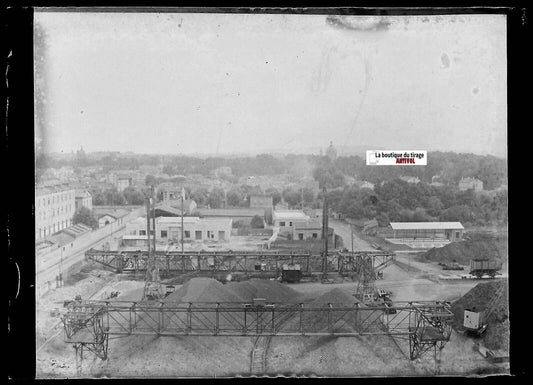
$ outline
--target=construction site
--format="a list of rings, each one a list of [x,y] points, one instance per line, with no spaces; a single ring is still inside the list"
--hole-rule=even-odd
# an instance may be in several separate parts
[[[69,276],[62,286],[40,298],[37,307],[37,373],[40,378],[175,377],[324,376],[411,376],[500,374],[509,372],[508,347],[509,332],[507,280],[500,272],[502,265],[482,266],[480,276],[473,269],[482,262],[471,261],[472,278],[466,279],[453,271],[442,271],[433,257],[435,250],[416,257],[390,251],[329,249],[326,236],[322,252],[305,250],[293,251],[259,250],[175,251],[156,250],[155,238],[148,236],[147,250],[87,250],[81,270]],[[147,235],[155,222],[152,209],[147,201]],[[328,229],[327,218],[324,214],[324,228]]]

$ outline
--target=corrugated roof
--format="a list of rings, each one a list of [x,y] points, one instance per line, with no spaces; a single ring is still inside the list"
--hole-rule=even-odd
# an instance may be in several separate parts
[[[390,224],[393,230],[422,230],[445,229],[464,229],[463,225],[459,222],[391,222]]]

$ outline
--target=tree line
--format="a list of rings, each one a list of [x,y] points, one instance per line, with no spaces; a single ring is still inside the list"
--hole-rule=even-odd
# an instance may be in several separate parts
[[[458,221],[470,225],[497,225],[506,224],[508,219],[507,202],[507,190],[496,191],[489,193],[476,193],[472,190],[460,191],[456,186],[432,186],[424,182],[416,183],[409,183],[398,178],[377,184],[373,190],[354,186],[329,191],[327,195],[330,207],[337,212],[354,219],[367,219],[376,218],[381,226],[386,226],[392,221]]]

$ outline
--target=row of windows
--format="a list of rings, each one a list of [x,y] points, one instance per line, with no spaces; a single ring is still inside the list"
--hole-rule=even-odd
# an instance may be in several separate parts
[[[286,222],[285,221],[281,221],[280,223],[279,221],[279,225],[280,227],[284,227],[286,226]],[[290,227],[293,226],[293,222],[289,222],[288,226]]]
[[[202,238],[202,231],[200,230],[196,230],[194,236],[195,234],[195,240],[201,240]],[[208,230],[207,233],[207,239],[214,239],[215,237],[215,231],[212,231]],[[184,239],[191,239],[191,231],[185,229],[184,234]],[[160,238],[168,238],[168,232],[165,230],[161,230],[160,233]],[[219,231],[219,239],[224,239],[225,237],[225,231]],[[142,236],[146,236],[146,230],[139,230],[139,235]],[[150,235],[153,235],[153,230],[150,230]],[[136,235],[136,231],[134,230],[132,235]]]
[[[72,192],[67,192],[57,195],[57,194],[47,198],[37,198],[36,203],[36,207],[45,206],[62,202],[66,201],[69,199],[73,199],[74,197],[74,193]]]
[[[304,234],[302,233],[298,233],[298,239],[300,240],[304,240]],[[318,238],[318,234],[316,233],[312,233],[312,237],[313,239],[317,239]]]
[[[65,205],[67,206],[62,206],[58,208],[53,208],[51,211],[50,217],[54,218],[52,217],[58,216],[64,214],[71,214],[72,212],[72,206],[70,205]],[[40,221],[46,220],[47,215],[47,211],[39,211],[38,213],[38,217]]]
[[[70,220],[65,220],[63,221],[58,221],[58,222],[51,225],[42,227],[38,229],[38,232],[36,232],[36,237],[39,239],[53,234],[61,230],[70,226],[71,222]]]

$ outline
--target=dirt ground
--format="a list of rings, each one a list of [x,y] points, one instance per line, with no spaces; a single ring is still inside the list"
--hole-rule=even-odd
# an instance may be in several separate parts
[[[337,337],[273,337],[268,348],[266,374],[271,375],[321,376],[369,376],[478,375],[494,373],[508,373],[508,368],[490,363],[477,352],[478,341],[454,331],[449,342],[440,353],[440,360],[436,363],[430,355],[413,361],[408,359],[408,341],[385,336]],[[109,342],[108,360],[103,361],[86,351],[83,366],[83,376],[92,378],[109,377],[183,377],[196,376],[219,377],[248,376],[250,369],[250,360],[254,339],[250,337],[173,337],[139,336],[119,337],[111,336]],[[126,280],[109,272],[92,268],[81,274],[78,282],[50,293],[37,304],[38,332],[37,372],[38,378],[56,378],[75,377],[74,349],[64,342],[60,327],[49,330],[59,320],[48,316],[49,308],[62,307],[62,301],[80,294],[84,298],[103,299],[112,291],[119,291],[118,300],[139,300],[142,296],[143,282]],[[270,297],[275,301],[306,302],[318,300],[334,293],[335,298],[353,299],[356,283],[351,281],[328,284],[313,282],[286,285],[270,281],[245,282],[224,284],[205,278],[199,278],[177,286],[173,296],[174,300],[221,300],[231,295],[234,300],[257,296]],[[477,283],[463,280],[453,281],[439,280],[436,272],[427,267],[428,263],[402,260],[383,269],[384,279],[376,281],[376,287],[392,291],[392,301],[433,300],[454,301],[464,295]]]

